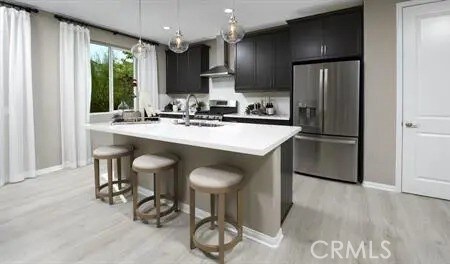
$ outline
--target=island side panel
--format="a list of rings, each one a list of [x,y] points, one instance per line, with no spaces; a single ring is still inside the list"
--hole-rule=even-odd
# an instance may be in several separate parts
[[[115,144],[133,144],[136,148],[135,157],[147,153],[170,152],[179,156],[181,160],[181,164],[179,184],[180,188],[180,197],[181,203],[189,204],[188,179],[189,174],[194,168],[221,163],[236,166],[242,169],[245,175],[245,186],[243,190],[244,206],[244,226],[273,237],[277,235],[281,226],[281,147],[277,148],[263,157],[259,156],[250,155],[190,146],[125,136],[115,135],[114,140]],[[208,212],[210,211],[209,195],[198,192],[196,194],[196,207]],[[234,194],[227,196],[227,215],[235,217],[236,207],[236,198]],[[140,186],[152,190],[152,175],[139,175]],[[165,191],[171,192],[172,180],[172,172],[164,172]]]
[[[283,223],[289,212],[293,204],[293,138],[283,143],[281,147],[281,218],[281,223]]]

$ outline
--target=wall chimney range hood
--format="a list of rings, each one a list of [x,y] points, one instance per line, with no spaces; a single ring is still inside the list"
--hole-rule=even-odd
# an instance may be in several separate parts
[[[215,66],[204,72],[199,75],[202,77],[214,78],[234,76],[234,72],[229,66],[229,48],[228,43],[227,43],[223,40],[221,36],[217,36],[216,41],[217,64],[217,66]]]

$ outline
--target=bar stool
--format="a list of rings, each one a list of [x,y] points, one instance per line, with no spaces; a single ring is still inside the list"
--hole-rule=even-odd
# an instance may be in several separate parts
[[[122,179],[122,168],[121,159],[128,156],[130,157],[130,162],[133,158],[133,152],[134,154],[133,146],[126,146],[112,145],[110,146],[101,146],[97,148],[93,151],[94,162],[95,180],[95,195],[96,199],[101,198],[108,197],[109,203],[110,205],[113,204],[113,197],[120,195],[132,190],[131,182],[127,179]],[[108,182],[104,184],[100,185],[100,180],[99,163],[101,159],[107,160],[107,164]],[[113,175],[112,160],[116,158],[117,164],[117,180],[113,180]],[[117,184],[118,188],[118,191],[114,192],[112,187]],[[109,190],[105,193],[100,191],[107,186]],[[128,186],[122,189],[122,184],[127,184]]]
[[[207,255],[213,252],[218,252],[219,262],[224,264],[224,252],[233,248],[242,240],[242,234],[243,230],[242,225],[243,215],[242,196],[241,185],[242,187],[243,174],[238,168],[222,165],[209,166],[197,168],[192,171],[189,177],[190,191],[190,245],[191,249],[198,248]],[[237,236],[233,238],[230,242],[224,244],[225,212],[225,203],[226,195],[233,192],[237,193],[237,222],[227,221],[230,224],[237,230]],[[198,191],[210,194],[211,216],[200,220],[196,225],[195,221],[195,191]],[[210,223],[210,229],[215,229],[214,220],[218,223],[219,234],[218,245],[206,245],[199,242],[195,236],[195,232],[204,224]],[[215,215],[215,201],[217,195],[218,197],[218,216]]]
[[[179,212],[178,203],[178,157],[172,154],[164,154],[149,154],[143,155],[135,159],[132,166],[133,170],[136,172],[133,176],[133,221],[138,219],[145,220],[156,219],[156,225],[159,229],[161,227],[160,218],[174,212]],[[152,173],[154,182],[154,195],[150,196],[138,201],[138,195],[137,191],[138,185],[138,173]],[[172,197],[166,194],[161,194],[161,175],[157,173],[164,171],[173,169],[174,177],[174,196]],[[149,212],[142,212],[139,208],[149,201],[153,201],[156,212],[153,214]],[[167,199],[173,201],[173,205],[168,209],[161,211],[161,198]]]

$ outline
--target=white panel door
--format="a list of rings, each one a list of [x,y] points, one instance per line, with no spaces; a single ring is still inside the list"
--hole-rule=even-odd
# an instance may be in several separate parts
[[[422,195],[445,199],[450,199],[450,1],[444,1],[403,8],[403,15],[403,115],[403,158],[402,191]]]

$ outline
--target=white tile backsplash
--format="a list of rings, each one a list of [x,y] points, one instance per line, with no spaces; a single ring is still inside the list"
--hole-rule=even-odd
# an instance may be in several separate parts
[[[270,98],[271,102],[273,103],[276,110],[276,114],[283,115],[290,115],[290,92],[276,92],[254,93],[236,93],[234,87],[234,77],[227,77],[225,78],[210,78],[209,83],[210,90],[208,95],[199,94],[198,99],[206,102],[211,99],[230,100],[238,100],[238,113],[244,115],[247,105],[263,100],[266,101]],[[164,94],[160,94],[160,104],[162,108],[174,99],[185,99],[186,95],[177,95],[171,96]]]

